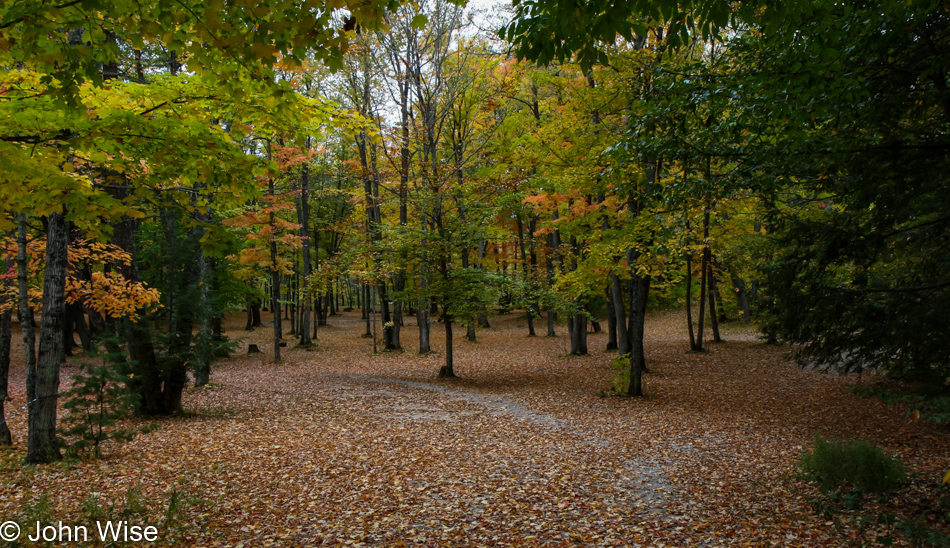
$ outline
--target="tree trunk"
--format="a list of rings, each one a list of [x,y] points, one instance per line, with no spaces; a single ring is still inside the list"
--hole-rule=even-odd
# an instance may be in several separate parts
[[[7,446],[12,445],[12,438],[6,422],[4,405],[8,395],[8,378],[12,341],[12,319],[11,300],[5,292],[0,298],[0,309],[6,309],[0,315],[0,446]],[[8,255],[4,260],[4,275],[12,269],[12,261]],[[2,281],[3,285],[7,285],[8,281]]]
[[[430,304],[428,298],[423,298],[419,304],[417,312],[417,320],[419,331],[419,354],[426,354],[431,351],[430,342]],[[427,289],[426,274],[426,268],[424,264],[420,267],[419,286],[420,291],[424,293]]]
[[[72,307],[72,320],[75,324],[77,332],[78,332],[83,350],[88,353],[95,353],[95,344],[92,339],[89,328],[86,323],[83,305],[79,302],[68,306]]]
[[[719,320],[716,308],[715,298],[716,290],[714,273],[713,268],[713,262],[710,258],[708,262],[709,271],[708,276],[708,296],[709,312],[712,328],[714,342],[722,342],[719,330]]]
[[[587,316],[581,313],[570,315],[568,321],[570,325],[571,343],[571,349],[570,353],[574,355],[588,355],[587,336]]]
[[[213,313],[211,299],[212,272],[210,260],[201,248],[199,243],[199,277],[200,281],[199,288],[200,296],[199,325],[199,338],[197,342],[195,367],[194,368],[194,383],[197,388],[208,384],[210,380],[210,370],[213,357],[212,347],[213,347],[212,329]]]
[[[746,290],[746,285],[743,279],[739,276],[735,274],[731,274],[731,279],[737,298],[738,304],[743,316],[743,320],[747,323],[751,323],[751,315],[748,296]]]
[[[364,309],[366,310],[365,329],[364,338],[372,338],[372,332],[371,317],[375,307],[375,303],[371,286],[367,285],[364,285]]]
[[[622,356],[630,353],[630,334],[628,328],[626,309],[623,297],[623,287],[622,282],[615,272],[610,272],[611,283],[610,290],[610,295],[617,328],[617,347],[618,355]]]
[[[300,229],[302,262],[301,304],[300,325],[298,330],[300,338],[298,343],[302,347],[312,347],[312,340],[310,332],[310,313],[308,284],[311,274],[311,244],[309,230],[310,218],[309,195],[310,172],[309,167],[304,166],[301,181],[301,192],[298,209]],[[307,145],[309,150],[310,143],[308,139]]]
[[[28,288],[26,214],[21,212],[18,216],[18,230],[17,241],[18,245],[17,266],[18,292],[18,317],[24,342],[26,373],[26,386],[27,402],[30,406],[36,397],[36,367],[35,328],[32,316],[32,310],[29,303]]]
[[[68,265],[67,253],[68,245],[68,235],[63,211],[49,215],[48,221],[46,259],[43,292],[43,310],[36,370],[35,401],[29,406],[29,421],[27,463],[44,463],[61,458],[56,435],[57,408],[60,366],[65,359],[63,332],[63,325],[65,314],[65,282]]]
[[[452,317],[446,314],[444,317],[446,344],[446,350],[445,365],[440,369],[439,378],[456,378],[454,371],[453,348],[453,322]]]
[[[607,286],[605,290],[605,301],[608,325],[608,342],[605,350],[609,351],[618,350],[618,335],[616,314],[614,310],[614,304],[611,292],[611,286]]]
[[[536,336],[532,303],[532,285],[531,272],[526,251],[526,247],[524,233],[524,225],[520,215],[516,215],[516,221],[518,236],[519,247],[521,252],[522,276],[525,286],[525,297],[524,301],[527,323],[529,332],[528,336],[532,337]]]
[[[701,349],[697,347],[692,317],[692,298],[692,264],[690,254],[687,254],[686,259],[686,312],[688,325],[689,343],[691,351],[697,351]]]
[[[630,330],[631,334],[630,371],[630,383],[627,395],[637,397],[642,396],[642,375],[646,370],[644,340],[644,330],[645,316],[651,277],[634,274],[635,297],[630,304]]]
[[[696,350],[701,352],[704,348],[704,337],[706,298],[708,265],[710,256],[708,245],[709,215],[708,205],[704,213],[704,246],[702,254],[701,267],[701,273],[699,307],[699,313],[697,329]]]

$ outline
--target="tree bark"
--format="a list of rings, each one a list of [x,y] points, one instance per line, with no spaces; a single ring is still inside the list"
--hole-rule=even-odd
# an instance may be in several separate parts
[[[627,395],[637,397],[642,396],[642,375],[646,370],[644,340],[644,326],[646,309],[650,284],[650,277],[634,274],[635,297],[630,304],[631,311],[630,318],[631,345],[630,360],[630,384]]]
[[[533,281],[526,251],[526,247],[524,231],[524,224],[520,215],[516,215],[516,220],[518,236],[519,246],[521,252],[522,276],[525,287],[525,297],[524,301],[527,323],[529,332],[528,336],[532,337],[536,336],[534,321],[534,312],[532,304]]]
[[[34,401],[36,396],[36,364],[35,327],[32,316],[32,310],[29,302],[28,289],[26,214],[21,212],[18,216],[18,231],[17,236],[18,250],[17,261],[18,297],[18,317],[24,342],[26,373],[26,391],[28,404]]]
[[[445,365],[440,370],[438,377],[441,378],[456,378],[454,371],[453,344],[453,321],[451,316],[445,314],[444,318],[446,345],[446,352]]]
[[[616,314],[614,310],[614,304],[611,292],[611,286],[607,286],[605,290],[605,302],[608,324],[608,342],[605,351],[612,351],[618,349],[618,334]]]
[[[706,298],[708,265],[710,256],[708,244],[709,224],[709,211],[707,206],[704,212],[703,234],[704,242],[701,263],[701,273],[699,307],[699,313],[697,329],[696,350],[701,352],[704,348],[704,337]]]
[[[65,319],[65,281],[68,264],[67,254],[68,234],[63,212],[50,214],[48,221],[46,259],[43,292],[43,310],[35,376],[36,395],[29,409],[28,445],[26,462],[34,464],[50,462],[61,458],[56,435],[57,408],[60,366],[65,359],[63,332],[63,323]]]
[[[628,328],[626,309],[623,297],[623,286],[622,282],[615,272],[610,272],[611,287],[610,287],[613,310],[617,327],[617,347],[618,355],[622,356],[630,353],[630,334]]]
[[[302,258],[302,275],[303,279],[301,284],[302,290],[299,336],[300,336],[299,345],[303,347],[312,347],[312,340],[310,332],[310,303],[308,286],[311,273],[311,244],[309,230],[310,216],[309,197],[310,175],[309,166],[304,166],[301,181],[301,193],[298,206],[300,230],[299,234],[302,242],[301,250]],[[308,137],[308,151],[310,143]]]
[[[743,316],[743,320],[747,323],[751,323],[751,315],[748,297],[744,280],[736,274],[731,274],[731,279],[737,298],[738,303]]]
[[[709,312],[713,334],[714,342],[722,342],[719,330],[719,320],[716,308],[715,298],[716,290],[715,280],[713,268],[713,262],[710,257],[708,263],[709,271],[707,279],[708,279],[708,296]]]
[[[692,298],[692,263],[690,254],[688,253],[686,257],[686,312],[688,325],[689,343],[691,351],[697,351],[701,349],[697,347],[692,317]]]
[[[201,248],[199,242],[199,273],[200,285],[199,338],[197,342],[196,359],[194,370],[194,383],[197,388],[206,385],[210,382],[210,371],[213,358],[212,345],[213,347],[212,330],[213,313],[211,299],[212,272],[210,260]]]
[[[6,422],[4,405],[8,395],[8,379],[12,342],[12,299],[6,296],[0,298],[0,309],[5,309],[0,315],[0,446],[7,446],[12,445],[12,437]],[[13,267],[13,262],[8,255],[4,260],[4,274],[8,273]],[[9,282],[2,282],[6,285]]]

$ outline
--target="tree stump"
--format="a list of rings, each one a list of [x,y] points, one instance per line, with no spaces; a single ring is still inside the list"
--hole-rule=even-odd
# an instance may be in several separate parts
[[[249,344],[247,354],[260,353],[261,353],[261,351],[258,346],[257,344]]]

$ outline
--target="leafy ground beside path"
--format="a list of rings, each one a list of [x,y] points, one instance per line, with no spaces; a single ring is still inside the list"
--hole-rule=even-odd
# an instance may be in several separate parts
[[[221,546],[408,545],[432,546],[727,545],[848,546],[889,534],[888,525],[816,516],[809,501],[818,495],[815,488],[793,477],[795,460],[815,435],[868,438],[903,459],[913,472],[910,485],[886,502],[870,502],[868,513],[915,513],[927,505],[949,464],[950,441],[944,432],[908,420],[900,408],[849,394],[848,387],[871,379],[804,371],[783,359],[783,349],[760,344],[751,330],[728,323],[724,343],[710,345],[707,353],[688,353],[682,314],[663,313],[648,319],[646,398],[636,400],[600,395],[611,386],[610,353],[603,352],[606,335],[590,336],[591,356],[565,357],[566,336],[527,338],[523,315],[497,316],[474,344],[456,335],[457,380],[436,380],[442,360],[442,325],[433,324],[433,355],[416,356],[417,330],[411,324],[402,331],[407,352],[372,354],[372,340],[361,338],[357,314],[348,312],[320,331],[316,350],[284,348],[284,364],[269,363],[270,327],[244,332],[242,315],[226,323],[230,338],[242,338],[238,355],[215,364],[211,386],[185,394],[186,416],[162,421],[162,428],[120,447],[109,446],[104,460],[21,468],[26,435],[24,413],[10,420],[17,446],[0,454],[0,519],[46,519],[82,524],[95,515],[118,515],[126,507],[132,523],[159,525],[161,542],[171,545]],[[23,404],[22,356],[15,356],[11,381],[15,408]],[[266,353],[245,355],[247,343],[258,343]]]

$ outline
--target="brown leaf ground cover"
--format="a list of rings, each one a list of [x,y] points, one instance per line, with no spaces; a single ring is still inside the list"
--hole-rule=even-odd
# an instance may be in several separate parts
[[[456,380],[435,379],[443,358],[441,324],[433,324],[433,355],[416,356],[416,327],[403,329],[404,352],[374,354],[355,313],[347,313],[320,330],[318,349],[284,348],[284,363],[270,363],[268,327],[244,333],[242,315],[227,322],[227,336],[241,339],[238,354],[214,365],[211,386],[185,394],[186,416],[162,420],[160,429],[120,446],[107,446],[105,459],[23,468],[25,412],[9,420],[18,446],[0,453],[0,518],[25,521],[44,519],[80,524],[104,513],[160,527],[159,544],[182,546],[720,546],[860,546],[890,533],[888,524],[861,523],[855,515],[817,516],[809,501],[817,496],[816,488],[795,477],[795,461],[815,435],[868,438],[904,460],[913,472],[909,486],[885,502],[869,501],[868,515],[917,512],[933,502],[934,488],[949,466],[950,442],[944,432],[906,419],[902,409],[848,393],[848,387],[870,379],[805,371],[784,359],[782,349],[761,344],[751,329],[727,323],[725,343],[711,344],[707,353],[688,353],[683,314],[663,313],[648,318],[646,399],[606,396],[613,374],[604,334],[590,335],[591,356],[566,356],[566,336],[528,338],[523,315],[498,316],[474,344],[456,334]],[[11,382],[15,408],[24,403],[22,367],[15,357]],[[258,343],[266,353],[246,355],[247,344]],[[76,369],[67,367],[64,382]]]

